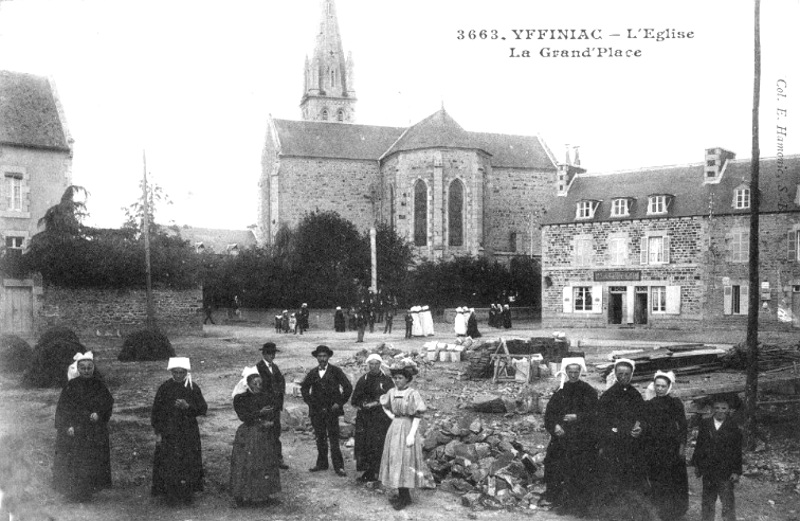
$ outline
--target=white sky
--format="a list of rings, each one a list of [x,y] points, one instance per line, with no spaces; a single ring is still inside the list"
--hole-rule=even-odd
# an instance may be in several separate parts
[[[354,54],[357,123],[396,126],[419,122],[442,106],[467,130],[543,136],[558,158],[563,159],[565,143],[581,145],[582,165],[593,172],[702,161],[705,147],[720,146],[733,150],[739,158],[750,157],[753,57],[753,0],[403,0],[337,0],[336,5],[345,52]],[[318,0],[153,0],[0,0],[0,68],[54,77],[75,144],[73,182],[90,190],[88,224],[115,227],[124,222],[122,208],[135,200],[142,171],[142,149],[146,147],[150,174],[174,202],[158,211],[158,221],[218,228],[243,228],[256,222],[261,152],[268,117],[299,119],[304,57],[312,51],[320,17]],[[800,64],[795,55],[800,46],[800,0],[763,0],[762,5],[762,156],[776,156],[777,80],[787,80],[786,97],[780,99],[788,129],[785,153],[800,153]],[[513,40],[512,29],[601,29],[604,39],[599,41]],[[541,58],[541,47],[573,49],[608,47],[642,50],[641,58]],[[660,41],[611,37],[628,29],[694,31],[694,39]],[[496,29],[506,40],[457,40],[457,29]],[[510,47],[531,50],[532,58],[509,58]]]

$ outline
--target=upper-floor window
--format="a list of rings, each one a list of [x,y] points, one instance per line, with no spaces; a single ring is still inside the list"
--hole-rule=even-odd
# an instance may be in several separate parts
[[[575,244],[575,265],[580,266],[587,266],[592,264],[593,254],[592,240],[591,236],[583,237],[579,236],[575,238],[574,246]]]
[[[733,230],[730,235],[730,257],[732,262],[747,262],[749,258],[749,245],[750,235],[749,230]]]
[[[611,265],[623,265],[627,264],[627,239],[624,237],[609,237],[608,247],[609,259]]]
[[[339,122],[343,122],[344,120],[344,111],[340,109],[337,113],[337,119]]]
[[[10,211],[22,211],[22,197],[23,175],[18,173],[6,173],[5,177],[7,200],[7,204],[6,209]]]
[[[577,203],[576,216],[577,219],[584,219],[593,218],[596,210],[599,205],[599,201],[587,200],[582,200]]]
[[[745,209],[750,208],[750,187],[740,187],[735,190],[734,197],[734,208],[739,209]]]
[[[668,264],[670,261],[670,237],[657,235],[653,236],[643,237],[641,241],[640,264]]]
[[[612,201],[611,216],[614,217],[629,216],[630,200],[625,198],[617,198]]]
[[[323,121],[327,121],[328,119],[328,113],[327,109],[323,109],[321,115],[321,117]]]
[[[800,227],[796,226],[795,229],[790,230],[787,237],[788,253],[788,260],[791,261],[800,262]]]
[[[647,213],[648,215],[657,214],[663,214],[667,213],[668,208],[669,204],[669,197],[666,195],[653,195],[648,197],[648,206]]]

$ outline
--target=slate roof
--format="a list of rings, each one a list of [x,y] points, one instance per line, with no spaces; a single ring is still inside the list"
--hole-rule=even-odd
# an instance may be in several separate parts
[[[407,129],[403,134],[383,156],[386,157],[398,152],[430,148],[450,148],[473,149],[483,149],[484,144],[478,140],[470,133],[464,130],[444,109],[440,110]]]
[[[196,246],[201,243],[206,251],[210,251],[216,253],[226,253],[229,247],[236,244],[241,251],[251,246],[256,246],[257,242],[252,230],[240,230],[218,229],[187,227],[180,227],[178,230],[181,238],[190,242],[192,246]]]
[[[47,78],[23,73],[0,71],[0,143],[5,144],[70,151],[66,130],[63,126],[53,88]]]
[[[370,160],[376,160],[398,139],[405,129],[401,128],[328,122],[280,120],[276,119],[274,123],[278,136],[281,156]]]
[[[396,152],[429,148],[465,148],[482,150],[491,155],[493,167],[546,169],[553,170],[557,168],[544,143],[538,137],[465,131],[443,108],[410,128],[349,124],[333,122],[299,121],[275,119],[273,123],[276,130],[281,156],[340,159],[379,160]]]
[[[605,174],[580,174],[575,177],[567,196],[554,198],[542,221],[542,225],[658,218],[698,216],[702,215],[749,214],[749,209],[733,209],[734,190],[750,180],[750,159],[728,161],[719,184],[704,184],[704,163],[648,168],[625,172]],[[777,158],[762,159],[760,163],[759,185],[762,192],[761,213],[784,211],[800,211],[800,206],[796,202],[800,180],[800,156],[785,156],[784,161],[785,168],[779,174]],[[674,195],[667,214],[655,215],[646,215],[649,195]],[[626,197],[633,198],[629,217],[610,217],[612,199]],[[582,200],[601,201],[592,219],[575,219],[577,203]]]

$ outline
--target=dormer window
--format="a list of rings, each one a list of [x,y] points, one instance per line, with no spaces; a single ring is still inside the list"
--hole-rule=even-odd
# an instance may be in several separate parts
[[[626,198],[617,198],[612,201],[611,213],[611,217],[620,217],[629,216],[630,210],[630,199]]]
[[[648,215],[665,214],[667,213],[669,205],[671,201],[672,197],[667,195],[651,195],[648,199],[648,206],[647,213]]]
[[[750,189],[748,185],[743,185],[735,189],[734,194],[734,198],[733,205],[735,209],[746,209],[750,208]]]
[[[577,203],[576,215],[576,219],[590,219],[594,217],[596,210],[599,206],[600,201],[588,200],[582,200]]]

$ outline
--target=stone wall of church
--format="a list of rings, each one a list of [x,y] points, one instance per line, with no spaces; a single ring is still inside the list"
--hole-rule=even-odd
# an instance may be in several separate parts
[[[476,151],[452,149],[426,149],[399,153],[387,159],[382,165],[382,217],[385,221],[394,223],[396,231],[413,243],[415,226],[414,203],[415,184],[419,179],[426,183],[427,191],[427,233],[425,245],[417,245],[417,251],[422,257],[436,259],[468,254],[477,255],[482,250],[484,229],[484,179],[487,171],[491,170],[489,158]],[[451,188],[456,179],[463,185],[463,209],[462,213],[463,241],[462,246],[451,246],[448,204]]]
[[[507,168],[493,168],[491,175],[487,178],[486,189],[487,197],[486,222],[487,226],[486,249],[495,252],[513,252],[537,255],[541,255],[542,250],[541,243],[540,224],[546,203],[554,196],[556,171],[540,171],[529,169]]]
[[[354,223],[360,231],[368,230],[374,223],[378,210],[380,190],[379,183],[379,168],[377,161],[333,159],[281,158],[279,174],[271,176],[271,228],[273,238],[280,225],[285,223],[292,227],[297,225],[308,211],[335,211],[342,217]]]

